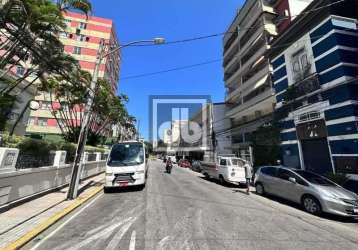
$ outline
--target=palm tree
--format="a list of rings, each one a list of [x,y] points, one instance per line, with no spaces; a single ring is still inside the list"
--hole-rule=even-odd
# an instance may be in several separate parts
[[[80,11],[87,15],[91,13],[92,11],[92,6],[89,0],[58,0],[57,3],[58,8],[62,11],[66,12],[66,11],[74,9],[75,10]]]

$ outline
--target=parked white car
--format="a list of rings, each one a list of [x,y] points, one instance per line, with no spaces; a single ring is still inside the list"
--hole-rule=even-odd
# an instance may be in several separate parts
[[[226,157],[218,156],[215,162],[207,162],[203,161],[201,164],[202,173],[207,179],[211,178],[219,180],[221,184],[225,184],[226,182],[236,184],[246,184],[245,174],[245,170],[244,166],[247,162],[241,158],[233,157]]]

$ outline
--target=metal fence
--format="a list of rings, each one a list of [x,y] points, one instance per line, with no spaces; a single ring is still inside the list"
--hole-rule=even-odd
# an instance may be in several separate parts
[[[54,162],[55,153],[50,153],[49,155],[45,155],[37,156],[29,154],[22,154],[20,153],[18,157],[16,165],[16,169],[36,168],[47,166],[52,166]]]

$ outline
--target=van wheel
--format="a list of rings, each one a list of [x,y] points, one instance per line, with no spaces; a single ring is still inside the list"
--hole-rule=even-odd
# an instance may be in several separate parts
[[[226,182],[222,175],[219,176],[219,181],[221,185],[225,186],[226,184]]]
[[[263,196],[265,193],[264,186],[260,183],[256,183],[255,188],[256,186],[256,193]]]
[[[205,179],[209,180],[210,178],[209,174],[207,173],[202,174],[204,175]]]
[[[318,200],[314,197],[310,195],[304,195],[302,199],[302,204],[306,212],[316,215],[320,215],[322,213],[322,209],[320,204]]]

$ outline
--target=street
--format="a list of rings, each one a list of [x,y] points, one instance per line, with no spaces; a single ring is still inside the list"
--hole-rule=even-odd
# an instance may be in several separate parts
[[[358,249],[358,224],[352,220],[338,219],[312,216],[289,204],[254,194],[246,195],[243,190],[236,187],[225,187],[213,182],[203,179],[201,175],[190,170],[174,167],[171,175],[164,173],[164,164],[158,160],[150,161],[148,182],[144,190],[136,190],[116,191],[106,194],[102,193],[87,204],[83,210],[73,216],[65,219],[46,232],[34,239],[24,249],[108,249],[174,249],[325,249]]]

